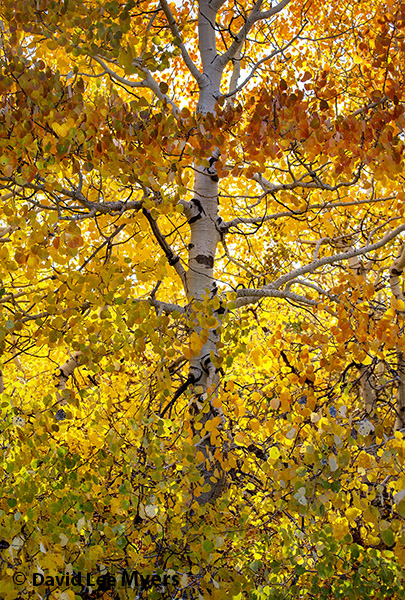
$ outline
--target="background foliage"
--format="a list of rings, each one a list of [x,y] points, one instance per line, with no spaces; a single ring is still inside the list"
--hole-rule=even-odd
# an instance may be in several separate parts
[[[4,0],[1,5],[0,114],[0,347],[2,351],[0,549],[1,598],[136,598],[401,598],[404,586],[405,546],[405,424],[404,305],[400,278],[405,261],[402,239],[405,198],[403,190],[405,3],[398,1],[308,2],[188,2]],[[33,572],[49,577],[79,573],[116,575],[118,584],[111,590],[54,583],[34,587]],[[179,578],[163,587],[120,586],[122,571]],[[210,66],[223,60],[213,111],[203,107]],[[201,171],[217,187],[214,220],[197,181]],[[193,255],[190,235],[206,241],[216,234],[214,254]],[[216,373],[212,385],[190,380],[190,365],[197,364]],[[221,482],[221,488],[209,502],[198,500]],[[14,573],[25,573],[27,582],[15,586]],[[201,294],[192,292],[193,277],[200,282]]]

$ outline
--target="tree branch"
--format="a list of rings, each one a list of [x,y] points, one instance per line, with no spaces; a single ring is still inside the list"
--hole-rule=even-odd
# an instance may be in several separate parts
[[[314,175],[312,181],[305,181],[303,180],[311,174],[305,173],[301,178],[293,181],[294,182],[283,184],[274,184],[268,181],[260,174],[253,175],[252,179],[260,184],[263,190],[267,192],[274,193],[281,190],[291,190],[299,187],[305,189],[319,189],[333,192],[343,187],[349,187],[358,182],[364,165],[360,162],[357,173],[353,174],[353,179],[349,181],[339,183],[334,186],[332,186],[321,181],[320,178]]]
[[[161,92],[158,82],[154,79],[149,70],[139,65],[135,65],[145,74],[145,79],[141,81],[131,81],[119,75],[109,67],[106,64],[100,56],[91,56],[112,78],[128,87],[135,88],[148,88],[152,90],[159,99],[164,100],[172,107],[174,115],[177,117],[180,111],[179,107],[165,94]]]
[[[236,56],[236,54],[246,39],[248,34],[255,23],[260,20],[268,19],[275,15],[288,5],[291,0],[281,0],[278,4],[267,11],[263,12],[260,12],[263,0],[256,0],[255,4],[250,14],[247,18],[245,23],[239,31],[235,38],[234,42],[231,45],[226,52],[219,57],[219,63],[222,69],[225,67],[228,62]]]
[[[275,50],[271,53],[260,60],[253,66],[250,72],[244,80],[239,86],[230,86],[229,92],[227,94],[223,94],[223,98],[228,98],[232,96],[242,90],[249,81],[254,75],[258,68],[264,63],[273,58],[279,54],[283,52],[298,39],[305,26],[303,26],[297,34],[284,46]],[[240,47],[236,54],[234,59],[240,66],[240,58],[237,57],[240,55]]]
[[[258,15],[256,20],[261,20],[270,18],[282,10],[288,5],[291,0],[281,0],[279,3],[267,11],[262,12]]]
[[[261,299],[266,297],[283,298],[308,305],[312,306],[316,306],[318,302],[288,291],[264,287],[259,289],[253,289],[245,288],[237,290],[237,300],[235,301],[236,309],[247,304],[258,302]]]
[[[137,211],[141,209],[143,205],[143,201],[146,197],[139,201],[134,201],[122,202],[124,201],[106,202],[101,203],[99,202],[90,201],[84,196],[82,192],[77,189],[72,191],[65,188],[62,188],[59,193],[67,197],[78,201],[81,205],[95,213],[91,216],[93,216],[98,212],[102,214],[111,214],[117,212],[121,213],[129,210],[133,210]],[[37,191],[46,192],[46,186],[39,183],[36,184],[28,183],[23,187]],[[50,207],[44,207],[48,209]]]
[[[300,279],[296,279],[291,281],[286,285],[285,291],[289,291],[289,290],[292,284],[293,285],[298,284],[313,289],[319,293],[319,294],[324,295],[328,297],[333,301],[337,301],[337,296],[336,296],[325,290],[316,284],[315,283]]]
[[[179,312],[180,314],[184,314],[186,309],[182,306],[176,304],[160,301],[153,298],[149,298],[143,301],[145,301],[162,312],[169,314],[175,312]]]
[[[238,81],[240,76],[241,66],[241,46],[237,51],[233,60],[233,68],[229,84],[229,90],[227,94],[223,95],[224,98],[228,98],[235,94],[240,90],[240,85],[238,88]]]
[[[182,265],[181,266],[180,257],[176,254],[174,252],[166,241],[164,236],[161,232],[155,220],[147,209],[143,209],[143,213],[148,221],[154,234],[156,240],[163,251],[170,265],[173,266],[180,278],[183,284],[184,290],[187,290],[186,272]]]
[[[177,44],[180,49],[183,59],[186,65],[190,72],[197,82],[197,83],[201,84],[202,80],[202,75],[194,63],[189,54],[182,40],[181,35],[167,1],[168,0],[160,0],[160,4],[164,12],[168,22],[170,28],[174,37],[179,39],[181,41]]]
[[[382,98],[376,101],[372,102],[361,108],[353,112],[350,116],[356,116],[363,113],[368,111],[368,110],[376,107],[387,100],[387,96],[383,96]]]
[[[395,199],[395,196],[390,196],[385,198],[380,198],[360,200],[355,200],[347,202],[327,203],[310,205],[303,210],[291,211],[282,211],[268,215],[265,215],[261,217],[250,217],[248,218],[238,217],[226,222],[225,221],[221,223],[221,230],[226,233],[231,228],[241,224],[259,225],[266,222],[288,216],[295,217],[306,214],[310,210],[329,209],[338,207],[342,207],[387,201]],[[315,246],[318,242],[314,242]]]
[[[280,277],[271,284],[271,288],[277,289],[289,281],[307,273],[312,273],[318,268],[327,264],[331,264],[345,260],[348,260],[357,256],[364,255],[385,245],[396,237],[405,230],[405,223],[384,236],[380,241],[370,245],[364,246],[358,250],[354,250],[337,254],[314,261],[308,265],[302,267]],[[268,288],[265,286],[264,290]]]

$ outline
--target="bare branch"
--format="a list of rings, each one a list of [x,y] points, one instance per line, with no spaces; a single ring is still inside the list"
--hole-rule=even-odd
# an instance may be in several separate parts
[[[114,79],[119,82],[128,87],[135,88],[148,88],[152,90],[159,99],[167,102],[172,107],[175,117],[179,114],[180,110],[176,104],[165,94],[161,92],[158,82],[154,79],[149,70],[137,64],[136,66],[144,73],[145,79],[138,81],[133,81],[125,78],[119,75],[108,66],[106,64],[102,58],[98,56],[92,56],[93,59],[100,64],[105,71]]]
[[[134,304],[142,302],[147,303],[156,308],[161,312],[169,314],[176,312],[180,314],[184,314],[186,310],[186,307],[171,303],[164,302],[156,299],[153,297],[145,298],[135,298],[137,299],[129,298],[124,300],[124,304],[131,302]],[[41,312],[43,313],[29,314],[25,313],[25,316],[15,321],[17,323],[26,323],[30,321],[47,318],[55,314],[48,311]],[[74,308],[71,307],[63,309],[58,312],[59,315],[75,310],[82,313],[87,310],[92,308],[92,305],[88,302],[84,302],[84,303]],[[105,307],[112,307],[115,305],[111,304]]]
[[[106,64],[102,58],[98,56],[92,56],[91,58],[97,62],[104,70],[104,72],[111,76],[114,79],[118,81],[124,85],[128,87],[135,88],[143,88],[148,87],[146,83],[145,79],[139,81],[135,81],[129,80],[119,75],[109,67]]]
[[[260,12],[263,0],[257,0],[251,12],[247,18],[245,23],[236,36],[234,41],[225,53],[219,57],[219,63],[222,69],[225,67],[228,62],[236,56],[236,54],[246,40],[248,34],[255,23],[260,20],[268,19],[275,15],[288,5],[291,0],[281,0],[278,4],[267,11],[263,12]]]
[[[281,54],[298,39],[301,33],[304,28],[304,25],[297,34],[284,46],[275,50],[271,53],[260,60],[253,66],[250,72],[244,80],[239,86],[230,86],[228,94],[223,94],[223,98],[228,98],[242,90],[249,81],[254,75],[259,67],[264,63],[270,60],[276,56],[281,53]],[[240,70],[240,57],[239,59],[241,47],[236,53],[234,60],[239,62],[236,63],[239,65],[239,72]]]
[[[322,244],[325,244],[329,242],[330,240],[330,238],[320,238],[316,243],[315,249],[313,255],[313,259],[311,260],[315,261],[317,260],[320,248]]]
[[[264,287],[259,289],[253,289],[245,288],[237,290],[237,299],[235,302],[236,308],[249,304],[257,302],[261,299],[267,297],[282,298],[312,306],[315,306],[319,303],[316,301],[285,290],[281,290]]]
[[[283,184],[274,184],[266,180],[261,174],[257,174],[252,177],[253,180],[258,182],[265,191],[273,193],[282,190],[291,190],[296,188],[311,189],[318,189],[330,191],[335,191],[343,187],[349,187],[358,182],[364,165],[360,163],[355,174],[353,174],[353,179],[349,181],[337,183],[334,187],[321,181],[319,177],[309,173],[304,174],[301,178],[293,181],[294,182]],[[312,176],[312,181],[304,181],[307,176]]]
[[[176,304],[170,303],[165,302],[157,300],[154,298],[150,298],[145,300],[152,306],[156,308],[161,312],[165,313],[170,314],[174,312],[178,312],[183,315],[185,311],[185,307]]]
[[[8,302],[12,302],[14,303],[16,299],[30,294],[32,293],[32,290],[24,290],[26,291],[21,291],[14,294],[13,293],[9,293],[5,295],[0,298],[0,304],[6,303]]]
[[[185,290],[187,289],[186,276],[186,272],[180,261],[180,257],[175,253],[166,241],[164,236],[161,232],[159,228],[155,219],[151,215],[149,211],[143,208],[143,213],[148,221],[154,234],[156,240],[163,251],[167,259],[169,264],[174,267],[182,282]]]
[[[194,78],[200,84],[202,80],[202,75],[194,63],[189,54],[182,40],[181,35],[169,6],[167,0],[159,0],[168,22],[170,28],[174,37],[180,40],[177,45],[180,49],[184,61],[187,67]]]
[[[348,259],[348,264],[351,270],[357,275],[361,275],[365,279],[366,270],[359,256],[355,256]],[[335,245],[343,251],[348,252],[353,250],[353,247],[347,243],[347,239],[343,238],[337,240]]]
[[[289,282],[284,290],[289,291],[291,285],[298,284],[313,289],[319,293],[319,294],[324,295],[330,298],[331,300],[336,301],[337,297],[329,292],[325,290],[316,284],[315,283],[300,279],[296,279],[294,280]]]
[[[240,224],[253,225],[259,225],[266,222],[284,217],[298,217],[305,214],[309,211],[313,210],[326,209],[330,210],[332,208],[351,206],[371,203],[382,202],[395,199],[395,196],[391,196],[384,198],[379,198],[360,200],[355,200],[347,202],[337,202],[333,203],[327,202],[320,204],[309,205],[303,210],[280,211],[280,212],[262,216],[245,218],[241,217],[238,217],[226,222],[224,221],[221,225],[221,229],[225,232],[232,228]],[[321,243],[325,243],[322,240]],[[315,244],[318,242],[312,242]]]
[[[67,197],[78,201],[83,206],[91,211],[93,216],[97,213],[105,214],[122,213],[129,210],[133,210],[137,211],[141,209],[143,205],[143,199],[138,201],[116,201],[99,203],[99,202],[89,201],[82,192],[77,189],[72,191],[65,188],[62,188],[59,193]],[[47,192],[45,185],[38,183],[36,184],[28,183],[23,186],[29,189],[42,192]],[[49,210],[50,207],[44,207]],[[12,180],[11,183],[15,183]]]
[[[190,202],[182,198],[180,198],[177,204],[182,206],[184,210],[184,214],[186,217],[188,221],[191,216],[192,216],[193,207],[194,205]]]
[[[146,51],[147,47],[148,36],[152,26],[159,12],[158,10],[155,10],[151,15],[145,30],[143,43],[141,51],[139,55],[140,58],[142,59]]]
[[[282,10],[288,5],[291,0],[281,0],[279,3],[267,11],[262,12],[258,15],[256,20],[262,20],[271,18],[273,16],[278,13]]]
[[[105,239],[94,251],[85,261],[79,268],[79,271],[83,269],[96,255],[97,253],[101,251],[103,247],[108,246],[112,241],[114,237],[115,237],[125,228],[125,224],[120,224],[122,225],[117,226],[114,232],[109,236],[105,238]]]
[[[240,76],[241,66],[241,46],[236,53],[235,57],[233,60],[233,67],[232,74],[230,79],[229,88],[228,94],[224,95],[225,99],[235,94],[239,90],[238,85],[238,81]]]
[[[219,57],[219,63],[221,68],[223,69],[229,61],[233,59],[240,50],[250,30],[254,24],[257,20],[263,0],[256,0],[252,10],[241,29],[235,37],[234,41],[231,45],[226,52]]]
[[[246,272],[251,279],[252,279],[256,276],[249,270],[249,268],[244,265],[231,256],[225,240],[223,236],[221,241],[227,258],[230,262]]]
[[[365,112],[366,112],[371,109],[376,107],[387,100],[387,96],[383,96],[382,98],[376,101],[372,102],[361,108],[351,113],[351,116],[356,116]]]
[[[359,256],[364,255],[385,245],[396,237],[405,230],[405,223],[387,234],[378,242],[374,244],[365,246],[356,250],[340,253],[329,257],[325,257],[320,259],[280,277],[271,284],[271,288],[279,289],[279,287],[296,278],[307,273],[312,273],[318,268],[327,264],[332,264],[353,258]],[[268,289],[266,287],[262,289]]]

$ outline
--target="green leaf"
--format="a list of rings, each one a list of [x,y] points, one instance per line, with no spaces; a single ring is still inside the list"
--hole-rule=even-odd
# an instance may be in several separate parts
[[[384,543],[389,547],[393,546],[395,542],[395,537],[393,531],[389,528],[382,531],[381,532],[381,537]]]
[[[203,544],[203,548],[205,552],[211,552],[214,548],[213,542],[210,540],[204,540]]]

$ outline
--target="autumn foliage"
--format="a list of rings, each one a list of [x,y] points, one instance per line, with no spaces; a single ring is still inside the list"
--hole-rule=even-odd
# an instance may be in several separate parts
[[[75,600],[156,598],[311,599],[402,599],[405,585],[405,308],[402,274],[405,264],[404,130],[405,126],[405,2],[398,0],[305,1],[155,0],[3,0],[0,6],[0,600]],[[90,582],[69,583],[78,573],[89,574]],[[95,585],[101,575],[112,575],[111,585]]]

